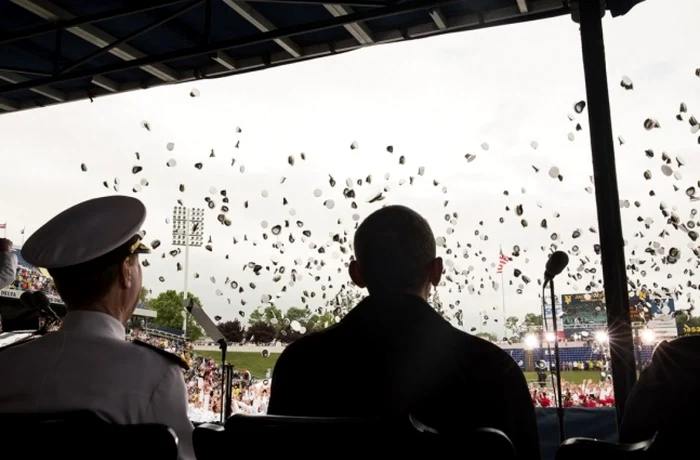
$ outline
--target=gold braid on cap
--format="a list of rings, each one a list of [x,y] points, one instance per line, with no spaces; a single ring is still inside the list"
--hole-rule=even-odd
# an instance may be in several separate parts
[[[129,252],[132,256],[134,254],[137,249],[138,249],[142,242],[141,236],[137,235],[137,239],[136,240],[129,248]]]

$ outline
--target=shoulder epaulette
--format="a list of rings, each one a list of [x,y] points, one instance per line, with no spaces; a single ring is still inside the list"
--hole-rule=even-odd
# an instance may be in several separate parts
[[[167,351],[154,345],[139,340],[135,340],[131,343],[148,348],[160,354],[165,357],[170,361],[176,364],[186,370],[189,370],[189,364],[181,357],[173,353]]]
[[[33,335],[20,340],[18,340],[5,346],[0,347],[0,352],[1,352],[7,349],[27,343],[32,341],[39,337],[35,335]]]

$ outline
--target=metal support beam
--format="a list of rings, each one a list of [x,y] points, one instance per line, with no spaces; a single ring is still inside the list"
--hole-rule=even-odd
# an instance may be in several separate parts
[[[251,6],[247,3],[243,1],[231,0],[223,0],[224,3],[263,33],[277,30],[275,26],[271,23]],[[301,57],[301,49],[290,37],[273,39],[273,41],[294,57]]]
[[[59,73],[69,72],[83,65],[112,50],[116,49],[130,41],[161,26],[166,23],[195,8],[199,6],[204,0],[193,0],[177,10],[158,20],[150,23],[111,43],[76,61],[71,63],[65,67],[59,69]]]
[[[19,110],[19,105],[16,103],[6,98],[2,97],[0,97],[0,109],[1,109],[8,112]]]
[[[91,83],[102,88],[106,90],[114,93],[118,92],[120,88],[119,84],[103,76],[96,76],[92,78]]]
[[[334,4],[350,7],[383,7],[388,6],[395,2],[395,0],[389,0],[385,1],[379,0],[346,0]],[[246,0],[250,3],[261,3],[284,4],[296,4],[321,5],[325,6],[329,0]]]
[[[373,44],[375,40],[374,39],[371,32],[368,27],[361,23],[350,23],[343,26],[361,45],[366,45]],[[354,13],[354,10],[350,7],[337,4],[328,4],[323,6],[335,17],[345,16]]]
[[[45,34],[54,32],[59,29],[66,29],[81,25],[122,17],[138,13],[145,12],[186,1],[187,0],[141,0],[134,6],[110,10],[104,12],[80,16],[69,20],[54,22],[44,25],[4,34],[0,34],[0,44],[7,43]]]
[[[9,0],[17,5],[27,10],[48,21],[56,22],[57,21],[75,19],[74,15],[53,4],[47,0]],[[100,48],[105,47],[119,39],[110,35],[96,27],[88,24],[77,26],[67,29],[71,33]],[[165,81],[177,81],[179,76],[175,70],[171,69],[163,64],[154,64],[141,67],[141,69]],[[108,51],[123,60],[127,61],[146,58],[145,54],[129,45],[123,44]]]
[[[527,0],[516,0],[517,2],[518,7],[521,14],[524,14],[529,12],[528,3],[527,5]]]
[[[232,58],[226,53],[222,51],[218,51],[212,59],[217,62],[224,67],[229,70],[235,70],[239,67],[234,59]]]
[[[429,14],[432,20],[435,24],[438,29],[443,30],[447,29],[447,21],[441,11],[439,7],[437,7],[430,10]]]
[[[618,426],[621,422],[628,397],[636,380],[634,344],[630,320],[628,290],[615,158],[613,134],[610,109],[602,19],[605,11],[601,0],[578,0],[578,9],[588,109],[597,212],[598,219],[610,349]]]
[[[66,95],[62,92],[44,85],[41,86],[28,88],[31,91],[35,93],[59,102],[63,102],[66,101]],[[0,79],[14,84],[23,84],[31,81],[31,79],[21,75],[10,72],[0,71]]]
[[[60,75],[34,79],[23,83],[0,86],[0,94],[66,81],[103,75],[190,57],[207,55],[218,61],[221,56],[217,52],[226,52],[228,56],[233,50],[282,38],[341,27],[346,24],[363,22],[423,10],[456,2],[461,0],[406,0],[390,6],[358,12],[348,15],[287,27],[256,35],[232,38],[189,47],[125,62],[107,65],[96,68],[77,70]],[[375,34],[376,43],[393,43],[407,38],[420,38],[449,31],[468,30],[552,17],[570,13],[568,5],[563,5],[560,0],[544,0],[526,15],[518,14],[515,6],[491,12],[488,17],[472,13],[450,18],[449,27],[446,31],[441,31],[426,17],[426,22],[406,29],[394,29]],[[239,73],[306,60],[316,57],[356,49],[362,46],[353,37],[339,42],[314,44],[304,47],[302,57],[294,58],[284,51],[270,54],[264,61],[261,55],[232,60],[235,71],[219,64],[214,64],[209,68],[183,71],[181,77],[183,81],[200,78],[219,77],[235,72]],[[160,83],[151,81],[145,87],[143,82],[132,81],[122,85],[122,91],[155,86]],[[78,98],[85,97],[80,92]]]

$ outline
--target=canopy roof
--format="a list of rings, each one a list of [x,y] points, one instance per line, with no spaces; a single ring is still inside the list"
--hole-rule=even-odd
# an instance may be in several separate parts
[[[320,0],[102,0],[85,1],[64,0],[12,0],[0,2],[0,114],[9,112],[165,84],[236,74],[335,54],[373,45],[425,37],[445,33],[570,14],[570,0],[346,0],[342,3],[327,4]],[[607,0],[612,15],[622,15],[642,0]]]

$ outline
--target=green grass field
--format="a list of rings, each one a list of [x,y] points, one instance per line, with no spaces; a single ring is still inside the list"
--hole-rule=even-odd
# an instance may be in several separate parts
[[[227,352],[227,362],[235,365],[239,369],[247,369],[255,378],[264,378],[267,369],[273,369],[279,357],[279,353],[272,353],[267,357],[263,357],[261,353],[247,352]],[[564,380],[578,384],[585,380],[591,379],[595,382],[599,382],[600,376],[599,371],[580,371],[578,372],[564,372],[562,375]],[[221,353],[217,351],[196,351],[196,353],[213,359],[220,363]],[[529,381],[537,381],[536,372],[525,372],[526,379]]]
[[[261,353],[251,352],[227,352],[227,362],[234,365],[238,369],[247,369],[253,377],[260,378],[264,378],[267,369],[273,369],[279,357],[280,353],[270,353],[268,357],[263,357]],[[201,355],[211,358],[220,363],[221,359],[221,352],[217,351],[213,351],[195,350],[195,353]]]

